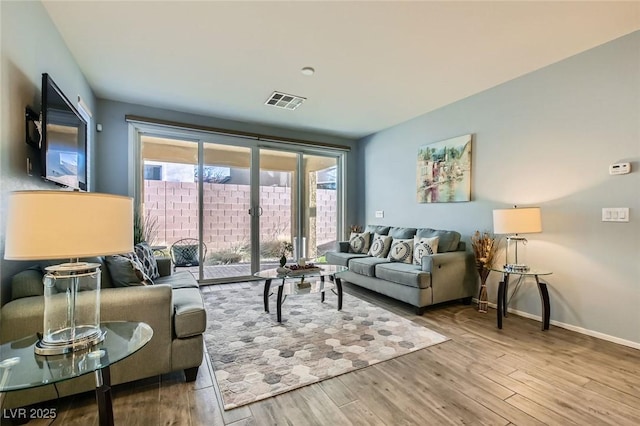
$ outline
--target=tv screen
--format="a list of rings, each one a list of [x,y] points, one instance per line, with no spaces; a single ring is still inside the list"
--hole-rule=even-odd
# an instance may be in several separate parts
[[[79,190],[86,190],[87,186],[86,160],[87,146],[87,124],[79,113],[54,82],[48,74],[44,73],[42,79],[42,147],[43,177],[47,180]]]

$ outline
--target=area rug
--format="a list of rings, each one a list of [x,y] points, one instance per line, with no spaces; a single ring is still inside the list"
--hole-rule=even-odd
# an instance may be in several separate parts
[[[207,327],[205,341],[226,410],[234,408],[394,358],[448,340],[444,336],[344,292],[342,311],[337,311],[337,296],[329,292],[325,302],[321,303],[319,294],[289,296],[283,303],[281,324],[276,321],[275,295],[270,298],[270,313],[265,312],[263,307],[262,284],[247,283],[241,285],[210,287],[202,290],[207,312]]]

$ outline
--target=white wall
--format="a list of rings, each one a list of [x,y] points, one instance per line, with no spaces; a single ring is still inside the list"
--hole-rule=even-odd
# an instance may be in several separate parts
[[[75,104],[79,94],[90,109],[95,110],[95,97],[86,80],[44,8],[40,2],[12,2],[0,1],[1,34],[0,95],[1,99],[0,132],[0,273],[1,280],[0,304],[6,303],[10,295],[9,288],[10,277],[16,272],[25,268],[25,262],[4,261],[5,210],[8,192],[16,190],[57,189],[54,184],[44,182],[39,176],[39,170],[34,170],[34,177],[28,177],[26,170],[26,162],[28,147],[25,142],[25,107],[29,104],[35,111],[40,111],[41,85],[42,73],[48,72],[56,83],[71,101]]]
[[[458,230],[467,239],[476,230],[492,230],[492,209],[512,206],[540,206],[542,210],[543,233],[529,235],[528,256],[530,264],[554,271],[549,279],[551,298],[551,320],[640,348],[640,31],[368,137],[362,141],[362,169],[361,202],[365,206],[361,222]],[[416,159],[418,146],[473,132],[472,203],[418,204],[415,197]],[[512,302],[511,308],[536,316],[540,315],[539,297],[534,283],[527,283]],[[602,223],[601,212],[602,207],[630,207],[630,223]],[[622,161],[631,161],[633,170],[630,175],[608,176],[608,165]],[[498,273],[491,273],[489,290],[490,300],[495,301]],[[375,210],[385,210],[385,219],[374,219]],[[469,64],[469,73],[473,73],[473,64]]]

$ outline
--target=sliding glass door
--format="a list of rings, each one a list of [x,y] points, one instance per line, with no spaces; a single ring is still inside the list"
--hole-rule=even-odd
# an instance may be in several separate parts
[[[338,235],[338,161],[337,157],[305,154],[288,150],[262,149],[260,151],[260,197],[259,201],[260,254],[261,270],[276,266],[285,244],[290,243],[294,249],[286,254],[290,261],[300,258],[321,259],[326,251],[334,248]]]
[[[321,259],[326,251],[332,249],[341,231],[341,175],[342,153],[317,149],[309,151],[275,143],[262,146],[255,141],[224,135],[194,134],[194,140],[181,136],[187,132],[167,132],[139,133],[140,158],[136,193],[147,224],[153,227],[150,245],[170,256],[173,244],[195,244],[199,249],[200,261],[185,267],[202,282],[213,283],[246,280],[259,270],[276,267],[285,246],[293,248],[286,253],[290,263],[298,258]]]

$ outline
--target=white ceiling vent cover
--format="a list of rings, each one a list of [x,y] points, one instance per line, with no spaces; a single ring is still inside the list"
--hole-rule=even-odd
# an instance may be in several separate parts
[[[306,98],[301,97],[280,92],[274,91],[270,97],[266,100],[265,105],[268,105],[276,107],[290,110],[294,110],[302,104],[306,99]]]

